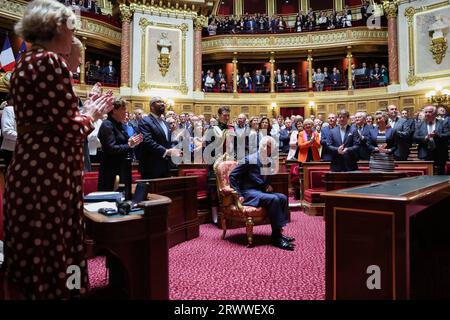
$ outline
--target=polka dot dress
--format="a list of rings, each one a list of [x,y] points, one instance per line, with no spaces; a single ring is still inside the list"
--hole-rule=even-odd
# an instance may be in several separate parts
[[[87,270],[84,247],[82,199],[83,151],[82,146],[85,138],[93,129],[89,118],[78,112],[78,100],[71,83],[71,75],[64,60],[56,54],[39,49],[33,49],[23,55],[15,70],[11,80],[11,91],[19,134],[13,160],[9,168],[6,179],[5,206],[5,261],[7,277],[22,289],[28,299],[64,299],[85,292],[87,287]],[[68,271],[69,265],[77,265],[81,271],[79,279],[80,290],[76,289],[77,280],[69,277],[75,273]],[[46,126],[20,135],[20,128],[29,128],[38,125]]]

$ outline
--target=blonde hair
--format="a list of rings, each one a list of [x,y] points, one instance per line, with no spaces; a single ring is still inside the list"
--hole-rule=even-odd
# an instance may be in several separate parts
[[[59,28],[65,23],[69,29],[74,29],[76,24],[76,17],[71,8],[67,7],[55,0],[35,0],[29,3],[25,9],[23,17],[15,26],[15,33],[25,41],[33,43],[50,40],[59,32]]]
[[[310,119],[305,119],[303,122],[303,126],[307,125],[305,124],[311,124],[309,125],[314,126],[314,121]]]

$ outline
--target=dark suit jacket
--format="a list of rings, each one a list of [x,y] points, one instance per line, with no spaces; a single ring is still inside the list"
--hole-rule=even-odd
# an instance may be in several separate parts
[[[358,132],[349,125],[347,125],[345,134],[344,141],[342,141],[340,131],[340,126],[338,125],[330,131],[327,142],[328,146],[332,153],[331,167],[330,168],[332,172],[353,171],[358,169],[357,161],[360,143],[359,136]],[[344,143],[344,147],[348,149],[347,153],[343,155],[338,154],[338,147]]]
[[[328,147],[328,137],[331,131],[329,126],[324,126],[326,127],[322,127],[321,132],[321,138],[320,142],[322,146],[322,148],[321,157],[323,161],[331,161],[332,159],[332,153],[330,149]]]
[[[168,139],[163,129],[155,118],[151,115],[145,117],[140,121],[138,126],[139,132],[143,134],[143,142],[140,149],[140,157],[139,166],[142,178],[145,179],[161,178],[169,176],[169,158],[162,158],[167,149],[171,148],[171,132],[166,122],[164,120],[164,124],[167,128],[169,135]]]
[[[292,128],[291,130],[289,130],[285,128],[285,129],[280,130],[280,132],[279,139],[281,144],[282,142],[282,147],[281,151],[284,153],[289,153],[290,145],[289,147],[290,140],[290,136],[292,132]]]
[[[120,175],[120,181],[124,182],[125,180],[127,157],[133,148],[129,148],[128,141],[129,137],[122,123],[117,122],[109,116],[107,120],[103,121],[99,129],[98,137],[102,146],[102,158],[100,163],[98,185],[98,191],[113,191],[113,188],[116,175]]]
[[[391,153],[395,153],[395,151],[397,147],[397,139],[395,134],[395,130],[390,127],[387,127],[385,132],[386,140],[386,149],[391,149]],[[367,147],[369,153],[372,153],[378,145],[377,142],[377,138],[379,130],[378,128],[374,128],[372,129],[371,129],[365,143]]]
[[[361,131],[360,136],[360,146],[359,150],[358,155],[359,160],[369,160],[370,158],[370,153],[368,149],[368,145],[367,143],[369,135],[370,137],[370,132],[372,127],[366,124],[365,124]],[[359,132],[357,128],[355,124],[351,127],[356,130],[359,134]]]
[[[446,121],[436,119],[435,132],[436,130],[437,135],[433,138],[437,147],[432,151],[429,148],[428,141],[430,141],[425,138],[428,134],[427,122],[425,121],[421,122],[416,129],[414,135],[414,140],[418,145],[418,158],[422,160],[432,160],[436,162],[443,163],[447,162],[448,156],[448,144],[450,137],[450,128],[448,122]]]
[[[230,186],[237,192],[239,196],[243,196],[245,199],[245,205],[257,207],[259,206],[259,199],[256,197],[251,197],[251,190],[256,190],[264,192],[267,187],[270,183],[267,179],[270,176],[261,176],[261,168],[262,164],[256,154],[252,154],[244,159],[230,174],[229,181],[230,179]],[[250,198],[248,202],[245,193],[250,191]]]
[[[397,146],[394,155],[395,160],[400,161],[406,161],[410,152],[410,149],[415,126],[413,121],[409,121],[399,117],[393,128],[395,130]]]

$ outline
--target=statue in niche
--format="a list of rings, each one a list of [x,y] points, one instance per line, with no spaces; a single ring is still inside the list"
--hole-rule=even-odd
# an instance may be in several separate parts
[[[159,69],[163,77],[166,75],[170,66],[170,54],[172,46],[172,42],[168,39],[168,34],[164,32],[162,34],[161,32],[161,37],[157,42],[157,46],[159,53],[159,55],[157,59],[157,62],[160,68]]]
[[[446,54],[447,48],[448,50],[447,40],[445,36],[445,32],[449,27],[444,21],[444,16],[435,16],[435,21],[429,26],[428,30],[430,33],[431,41],[430,50],[433,54],[433,58],[437,64],[441,63]]]

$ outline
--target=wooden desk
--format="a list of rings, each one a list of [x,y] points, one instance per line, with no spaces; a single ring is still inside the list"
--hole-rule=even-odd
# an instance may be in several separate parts
[[[384,172],[362,171],[354,171],[350,172],[329,172],[325,173],[324,178],[326,189],[328,191],[336,190],[358,186],[371,183],[388,181],[390,180],[403,178],[408,176],[407,172]]]
[[[450,298],[450,279],[448,272],[450,265],[450,240],[448,229],[450,218],[448,211],[450,204],[450,176],[418,176],[364,186],[323,193],[326,200],[326,299],[383,299]],[[367,286],[368,279],[374,272],[368,274],[367,267],[376,265],[380,268],[380,279],[381,289],[369,290]]]
[[[169,207],[168,223],[169,227],[169,248],[179,243],[195,238],[199,236],[199,222],[197,212],[197,178],[194,176],[186,176],[184,177],[174,177],[143,180],[137,180],[140,182],[146,182],[148,185],[148,192],[150,193],[162,195],[171,199],[172,203]]]
[[[94,241],[95,254],[102,254],[106,252],[109,271],[109,281],[110,287],[125,290],[125,296],[131,299],[148,299],[169,300],[168,263],[168,212],[171,201],[167,197],[151,194],[148,201],[142,202],[139,206],[144,209],[144,213],[115,217],[107,217],[98,213],[85,211],[87,236]]]

